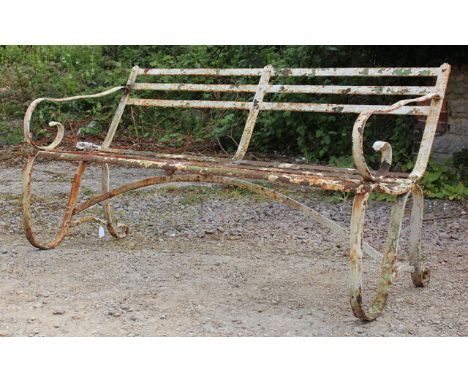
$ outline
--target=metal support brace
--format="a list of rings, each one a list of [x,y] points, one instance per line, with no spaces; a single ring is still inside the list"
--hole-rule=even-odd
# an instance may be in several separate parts
[[[267,88],[272,72],[272,66],[269,65],[264,68],[260,78],[258,87],[251,105],[250,111],[244,129],[237,151],[233,157],[233,160],[242,160],[246,154],[251,138],[264,96],[266,92]]]
[[[138,66],[134,66],[129,76],[125,89],[124,93],[122,96],[112,121],[105,139],[101,146],[103,150],[109,148],[111,144],[115,134],[117,128],[120,122],[122,116],[129,97],[131,89],[135,81],[138,74],[139,68]]]

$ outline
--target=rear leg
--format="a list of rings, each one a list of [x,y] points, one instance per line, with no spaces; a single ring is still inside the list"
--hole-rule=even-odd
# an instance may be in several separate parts
[[[411,274],[411,279],[415,287],[422,287],[428,284],[430,276],[430,270],[421,266],[421,242],[423,218],[424,198],[423,192],[419,185],[416,184],[412,191],[412,209],[410,221],[409,253],[409,261],[411,266],[413,266],[414,270]]]
[[[102,202],[103,204],[103,210],[107,228],[109,232],[113,237],[118,239],[126,237],[130,228],[127,225],[119,223],[115,224],[112,215],[111,205],[109,200],[106,200]],[[109,168],[108,164],[102,164],[102,168],[101,187],[102,193],[109,192],[110,188],[109,183]]]

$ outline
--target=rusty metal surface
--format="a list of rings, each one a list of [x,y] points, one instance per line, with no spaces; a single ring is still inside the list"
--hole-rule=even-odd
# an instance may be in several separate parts
[[[55,248],[65,238],[70,227],[89,222],[105,225],[112,236],[121,238],[128,234],[128,226],[113,222],[110,199],[128,191],[157,184],[173,182],[203,182],[233,185],[257,193],[298,210],[330,230],[339,238],[350,237],[350,301],[354,315],[365,321],[371,321],[380,315],[385,305],[391,284],[398,270],[410,272],[414,286],[424,286],[429,278],[429,271],[420,264],[423,205],[423,193],[417,183],[425,171],[445,93],[451,65],[445,64],[437,68],[294,68],[279,69],[268,66],[262,69],[142,69],[135,65],[125,86],[116,87],[100,93],[63,98],[40,98],[32,102],[26,112],[24,120],[25,141],[36,151],[28,160],[23,174],[23,222],[27,238],[33,246],[43,249]],[[250,111],[235,158],[218,158],[187,154],[176,155],[113,149],[111,145],[125,109],[127,105],[164,107],[238,109]],[[335,168],[327,166],[244,160],[257,118],[260,111],[290,111],[358,114],[352,133],[352,151],[355,168]],[[58,149],[66,131],[62,123],[53,121],[49,125],[57,128],[57,133],[51,144],[42,147],[33,142],[30,126],[32,114],[37,105],[44,101],[61,102],[105,96],[123,89],[123,93],[105,139],[101,145],[79,142],[77,148],[84,151],[66,151]],[[34,160],[39,157],[76,162],[78,166],[72,184],[62,223],[56,236],[48,243],[39,242],[33,232],[31,216],[31,185]],[[381,153],[381,167],[375,171],[368,168],[364,155],[364,131],[367,120],[374,114],[400,114],[428,116],[415,167],[409,175],[391,172],[392,150],[390,142],[376,141],[372,147]],[[350,227],[349,231],[311,208],[278,192],[243,179],[314,186],[329,190],[355,193]],[[292,85],[270,84],[270,77],[302,77],[436,77],[435,86]],[[397,196],[392,209],[385,250],[381,253],[363,240],[365,214],[368,198],[373,191]],[[417,98],[403,99],[391,105],[336,104],[323,103],[263,102],[267,93],[416,96]],[[245,93],[255,93],[252,101],[228,101],[141,99],[131,97],[132,92],[140,90]],[[140,76],[197,76],[226,77],[235,76],[260,77],[258,84],[139,83],[135,80]],[[111,189],[109,185],[109,165],[163,169],[167,175],[148,178]],[[367,310],[363,305],[362,289],[363,253],[381,262],[381,272],[376,295]],[[94,163],[101,165],[101,193],[77,205],[81,179],[88,163]],[[410,194],[413,201],[410,221],[409,264],[397,264],[397,253],[404,209]],[[98,203],[102,203],[104,219],[94,216],[84,216],[72,220],[77,214]],[[430,106],[410,106],[410,103],[430,101]]]
[[[32,231],[32,221],[30,211],[32,166],[37,156],[33,156],[28,160],[27,171],[24,175],[24,198],[25,220],[24,224],[28,239],[33,246],[42,249],[50,249],[56,247],[65,237],[70,227],[85,223],[97,223],[106,225],[111,235],[117,238],[122,238],[128,234],[128,226],[122,224],[116,227],[121,228],[121,233],[118,233],[112,220],[109,200],[117,196],[130,191],[158,184],[178,182],[194,182],[222,184],[235,186],[263,196],[296,209],[328,229],[339,238],[344,241],[348,238],[349,234],[347,230],[310,207],[291,198],[279,192],[241,179],[217,176],[189,174],[165,176],[157,176],[143,179],[113,189],[109,189],[109,170],[107,164],[102,165],[102,193],[91,197],[77,205],[76,198],[79,192],[80,182],[87,162],[81,161],[72,184],[72,194],[67,205],[66,212],[59,233],[56,238],[47,243],[39,243]],[[92,216],[85,216],[79,219],[71,220],[74,216],[99,203],[103,204],[105,220]],[[363,251],[374,259],[379,260],[383,255],[368,244],[364,242]]]
[[[76,152],[69,151],[59,152],[44,152],[38,152],[39,156],[57,160],[70,161],[84,161],[92,163],[106,163],[120,166],[129,167],[158,168],[170,172],[185,172],[205,175],[213,175],[244,178],[308,186],[313,186],[332,191],[355,192],[362,183],[362,178],[357,175],[346,174],[341,171],[334,171],[332,166],[328,172],[320,171],[310,171],[271,167],[261,167],[247,166],[233,162],[227,164],[188,160],[170,160],[156,157],[150,158],[119,154],[102,153],[98,151]],[[413,182],[407,178],[382,177],[376,188],[377,191],[393,195],[398,195],[406,192],[411,189]]]
[[[115,224],[112,217],[112,213],[111,206],[109,200],[103,200],[103,213],[105,218],[106,226],[110,234],[115,238],[124,238],[128,234],[129,228],[127,225],[120,223]],[[103,194],[108,193],[110,188],[109,183],[109,166],[106,162],[100,167],[102,168],[101,185],[101,189]]]
[[[62,242],[68,232],[76,203],[78,198],[81,178],[87,166],[86,162],[80,162],[77,168],[75,175],[71,184],[70,192],[65,211],[63,221],[55,238],[51,241],[47,243],[42,243],[38,241],[33,232],[32,226],[31,205],[31,186],[33,165],[37,156],[36,154],[29,156],[23,175],[23,196],[22,200],[23,214],[23,226],[27,237],[30,243],[34,246],[41,249],[50,249],[55,247]]]

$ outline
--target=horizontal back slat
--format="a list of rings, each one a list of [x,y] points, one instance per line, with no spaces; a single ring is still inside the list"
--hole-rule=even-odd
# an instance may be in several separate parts
[[[276,76],[297,77],[301,76],[312,77],[335,76],[378,77],[428,77],[437,76],[440,72],[440,68],[397,68],[392,68],[294,68],[272,69],[272,76]],[[213,68],[193,69],[145,69],[139,68],[138,75],[155,75],[186,76],[260,76],[264,69],[260,68],[250,69],[217,69]]]
[[[314,112],[337,113],[360,113],[364,111],[375,111],[383,108],[383,105],[358,105],[336,104],[297,103],[290,102],[262,102],[259,107],[264,111],[291,111]],[[225,109],[250,110],[252,106],[252,102],[236,101],[215,101],[193,100],[174,100],[129,98],[127,105],[162,107],[202,108]],[[406,115],[415,115],[424,116],[428,115],[429,110],[429,106],[405,106],[385,114]]]
[[[425,86],[358,86],[312,85],[268,85],[266,88],[266,93],[313,94],[361,95],[424,95],[436,92],[435,87]],[[134,83],[132,90],[178,91],[222,92],[235,93],[255,93],[259,85],[247,84],[200,84],[178,83]]]

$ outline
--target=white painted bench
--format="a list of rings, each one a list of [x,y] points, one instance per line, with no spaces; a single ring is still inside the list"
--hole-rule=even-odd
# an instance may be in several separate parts
[[[102,221],[114,237],[123,237],[129,232],[126,225],[116,225],[112,217],[109,199],[128,191],[160,183],[188,181],[230,184],[261,194],[298,209],[340,236],[351,237],[350,263],[350,300],[354,315],[364,320],[373,320],[382,312],[393,279],[397,271],[397,251],[404,209],[409,195],[413,196],[409,245],[409,264],[400,266],[400,270],[409,270],[414,284],[421,287],[428,280],[429,271],[420,266],[420,247],[423,206],[423,194],[418,184],[426,169],[451,67],[445,64],[436,68],[357,68],[277,69],[270,66],[259,69],[143,69],[136,67],[132,68],[127,84],[97,94],[62,98],[41,98],[33,101],[27,110],[24,121],[25,141],[35,149],[28,161],[24,173],[24,225],[27,237],[31,244],[42,249],[54,248],[63,240],[71,226],[90,221]],[[174,155],[113,149],[111,145],[127,105],[147,107],[238,109],[250,111],[237,151],[231,159],[191,155]],[[253,133],[258,113],[269,111],[315,112],[332,113],[353,113],[358,115],[352,131],[352,153],[356,168],[339,168],[315,165],[244,160]],[[101,145],[80,142],[75,150],[60,149],[60,144],[64,135],[64,126],[58,122],[50,122],[51,126],[57,126],[57,135],[49,146],[40,146],[34,142],[30,128],[30,120],[35,107],[42,101],[60,102],[101,97],[118,91],[123,93],[106,136]],[[32,230],[30,209],[31,195],[31,176],[34,160],[39,157],[79,163],[72,185],[63,222],[56,237],[48,243],[39,242]],[[381,152],[381,167],[372,171],[366,163],[363,150],[364,142],[363,135],[366,122],[374,114],[402,114],[428,117],[414,169],[407,175],[391,171],[392,153],[390,143],[378,141],[373,144],[374,149]],[[280,193],[251,182],[252,179],[318,187],[329,190],[355,193],[350,229],[344,228],[310,208]],[[387,242],[382,254],[363,241],[364,219],[367,201],[372,191],[397,196],[391,214]],[[375,78],[380,77],[431,77],[434,83],[430,86],[294,85],[269,84],[274,77],[357,77]],[[392,105],[384,105],[275,102],[264,101],[264,96],[270,93],[327,94],[338,95],[400,95],[403,99]],[[143,99],[138,97],[140,91],[217,92],[254,93],[252,101],[242,101]],[[377,293],[369,309],[363,309],[361,293],[363,258],[364,252],[381,261],[381,272]],[[154,176],[113,189],[109,188],[109,165],[142,167],[166,170],[166,176]],[[259,78],[255,84],[161,83],[136,81],[149,76],[202,77],[244,77]],[[88,163],[96,163],[102,166],[102,192],[77,205],[81,178]],[[87,216],[72,221],[73,216],[98,203],[103,203],[104,219]],[[421,106],[416,103],[429,100],[430,106]]]

